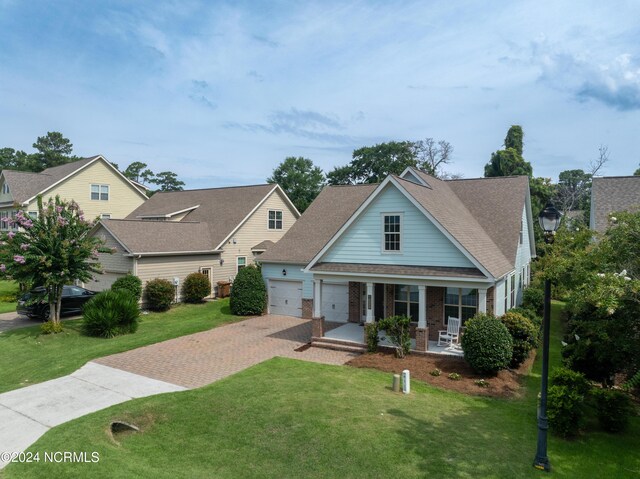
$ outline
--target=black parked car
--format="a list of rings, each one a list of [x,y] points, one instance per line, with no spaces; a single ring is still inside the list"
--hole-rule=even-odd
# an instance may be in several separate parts
[[[37,287],[20,297],[17,304],[17,313],[32,318],[47,320],[49,316],[49,305],[45,287]],[[63,287],[61,307],[61,315],[70,315],[81,314],[84,304],[92,298],[97,293],[81,287],[69,285]]]

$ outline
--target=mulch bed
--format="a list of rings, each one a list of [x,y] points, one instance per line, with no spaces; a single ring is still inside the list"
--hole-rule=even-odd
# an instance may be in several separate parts
[[[410,371],[412,379],[416,379],[437,387],[444,389],[457,391],[466,394],[504,398],[510,398],[517,397],[522,394],[521,379],[530,369],[535,358],[535,353],[530,354],[529,358],[516,370],[509,369],[501,371],[495,376],[484,376],[476,374],[462,358],[447,356],[425,355],[410,355],[402,359],[398,359],[391,353],[378,352],[363,354],[349,361],[347,365],[359,368],[371,368],[392,373],[401,373],[405,368]],[[488,387],[481,387],[474,382],[482,378],[488,383]],[[448,379],[449,373],[458,373],[461,377],[457,380]],[[429,373],[438,368],[441,372],[440,376],[433,376]]]

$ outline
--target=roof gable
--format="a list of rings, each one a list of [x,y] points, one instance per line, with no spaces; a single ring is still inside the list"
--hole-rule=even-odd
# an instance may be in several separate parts
[[[392,182],[388,182],[376,196],[318,260],[318,262],[333,263],[353,263],[428,266],[471,268],[476,265],[461,252],[459,248],[429,218],[425,219],[425,214]],[[388,253],[383,251],[382,217],[386,213],[398,213],[401,218],[401,252]]]
[[[283,202],[288,205],[295,217],[300,217],[299,213],[278,185],[270,184],[261,185],[166,192],[157,193],[129,215],[127,219],[138,219],[148,217],[167,217],[177,212],[188,211],[182,221],[205,223],[209,229],[209,234],[213,247],[220,248],[226,241],[251,215],[263,202],[273,194],[278,194],[283,198]]]
[[[7,182],[12,193],[14,201],[19,204],[26,204],[38,196],[44,194],[49,190],[67,180],[97,161],[101,161],[111,169],[122,181],[130,186],[137,194],[146,199],[146,195],[142,192],[136,186],[101,155],[97,155],[54,167],[48,168],[39,173],[28,172],[9,170],[3,170],[2,174]]]

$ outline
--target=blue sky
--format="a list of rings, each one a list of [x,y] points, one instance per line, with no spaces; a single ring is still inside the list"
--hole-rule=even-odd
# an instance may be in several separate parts
[[[123,167],[133,161],[143,161],[156,171],[175,170],[190,188],[261,183],[286,156],[307,156],[326,171],[348,162],[354,148],[390,140],[447,139],[454,147],[453,163],[447,169],[469,178],[481,176],[492,151],[500,149],[509,125],[521,124],[525,132],[525,158],[532,163],[535,175],[555,178],[562,169],[587,168],[601,144],[608,145],[611,159],[602,173],[606,175],[631,175],[640,162],[640,22],[640,2],[469,2],[392,1],[340,2],[88,1],[67,2],[0,0],[0,144],[29,151],[34,140],[48,131],[60,131],[73,141],[75,154],[85,156],[100,153]]]

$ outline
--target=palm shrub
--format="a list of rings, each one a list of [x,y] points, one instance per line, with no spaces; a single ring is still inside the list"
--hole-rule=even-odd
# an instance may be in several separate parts
[[[207,275],[197,272],[195,272],[188,275],[183,282],[182,291],[182,296],[185,303],[201,303],[205,297],[209,296],[211,292],[211,284]]]
[[[409,353],[411,348],[410,327],[410,318],[406,316],[390,316],[379,321],[378,328],[385,331],[386,336],[390,339],[395,348],[396,357],[403,358]]]
[[[513,350],[513,340],[506,326],[494,316],[484,313],[479,313],[466,322],[464,333],[461,340],[465,360],[474,370],[481,374],[496,374],[499,370],[507,368],[512,358]]]
[[[170,281],[161,278],[157,278],[147,282],[145,289],[145,292],[147,307],[152,310],[161,312],[169,309],[175,297],[175,287]]]
[[[132,333],[137,330],[140,313],[138,302],[130,292],[122,290],[106,290],[98,294],[85,304],[83,311],[83,321],[82,325],[83,331],[86,335],[107,338],[109,338],[123,334]]]
[[[136,276],[130,273],[118,279],[112,284],[111,289],[114,290],[121,290],[126,291],[133,295],[136,300],[139,301],[142,295],[142,281]]]
[[[511,310],[500,318],[507,328],[513,339],[513,353],[509,367],[516,368],[526,360],[531,350],[536,347],[538,336],[538,331],[531,321],[521,314]]]
[[[242,316],[255,315],[259,315],[263,313],[266,305],[267,296],[266,289],[262,275],[259,269],[252,265],[241,269],[236,276],[231,289],[230,300],[230,307],[232,314]]]

